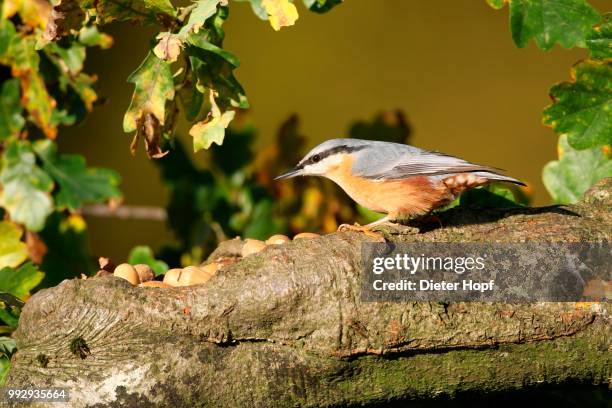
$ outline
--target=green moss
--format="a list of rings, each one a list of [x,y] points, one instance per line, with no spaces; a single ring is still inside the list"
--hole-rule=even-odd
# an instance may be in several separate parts
[[[585,372],[590,372],[594,384],[605,382],[612,372],[612,357],[598,346],[599,342],[605,342],[603,330],[598,339],[580,335],[569,338],[562,338],[554,341],[507,345],[502,348],[485,350],[455,350],[438,353],[425,353],[388,359],[374,356],[363,357],[351,362],[353,375],[345,378],[335,384],[340,394],[345,396],[345,403],[357,402],[370,403],[378,401],[382,398],[422,398],[434,396],[451,396],[457,392],[473,390],[476,385],[480,391],[503,391],[536,384],[544,379],[550,384],[559,383]]]
[[[36,360],[40,366],[40,367],[45,368],[46,368],[49,362],[49,358],[44,354],[41,353],[36,356]]]
[[[80,336],[75,338],[70,342],[69,347],[71,353],[79,357],[79,358],[84,359],[91,354],[89,347],[84,339]]]

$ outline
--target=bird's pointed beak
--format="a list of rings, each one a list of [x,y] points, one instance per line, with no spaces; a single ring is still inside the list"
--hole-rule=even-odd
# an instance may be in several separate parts
[[[274,178],[275,181],[278,180],[288,179],[294,177],[302,175],[303,169],[300,167],[296,167]]]

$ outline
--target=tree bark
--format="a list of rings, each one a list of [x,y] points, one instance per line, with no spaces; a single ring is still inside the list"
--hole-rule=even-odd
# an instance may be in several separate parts
[[[219,406],[278,407],[360,405],[408,399],[426,399],[472,391],[485,392],[517,390],[543,384],[561,384],[568,381],[609,386],[612,373],[610,303],[534,303],[530,304],[406,302],[400,303],[360,301],[360,244],[369,237],[356,232],[342,232],[267,248],[243,259],[238,256],[241,240],[224,242],[209,258],[224,263],[224,268],[205,285],[170,289],[134,287],[122,279],[111,277],[66,280],[56,287],[42,290],[33,296],[23,310],[17,332],[18,352],[14,355],[7,386],[69,387],[72,406],[111,407],[171,406],[176,407]],[[430,242],[609,241],[612,236],[612,179],[606,179],[590,190],[580,204],[563,207],[476,210],[454,209],[441,214],[441,227],[436,223],[417,230],[410,227],[385,230],[395,242]]]

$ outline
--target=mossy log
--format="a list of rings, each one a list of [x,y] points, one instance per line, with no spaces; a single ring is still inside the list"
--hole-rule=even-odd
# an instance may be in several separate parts
[[[273,246],[245,258],[238,257],[241,240],[228,241],[210,256],[226,265],[206,285],[177,288],[141,288],[115,277],[68,280],[34,295],[24,309],[15,335],[18,344],[7,386],[69,387],[72,407],[126,407],[271,407],[364,405],[409,399],[429,399],[476,391],[482,393],[523,389],[542,384],[561,384],[568,381],[609,386],[612,374],[610,303],[536,303],[532,304],[412,302],[408,303],[367,303],[360,300],[360,244],[369,238],[356,232],[345,232]],[[457,209],[441,214],[441,222],[418,231],[410,227],[385,231],[395,241],[477,242],[482,241],[609,241],[612,237],[612,179],[605,180],[589,191],[580,204],[562,207],[473,210]]]

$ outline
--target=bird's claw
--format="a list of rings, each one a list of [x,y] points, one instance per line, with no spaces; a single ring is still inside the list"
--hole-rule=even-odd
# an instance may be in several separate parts
[[[382,242],[386,241],[384,236],[371,230],[368,226],[362,226],[358,224],[351,225],[349,224],[341,224],[338,228],[339,232],[349,231],[360,232],[371,238],[375,239],[377,241]]]

